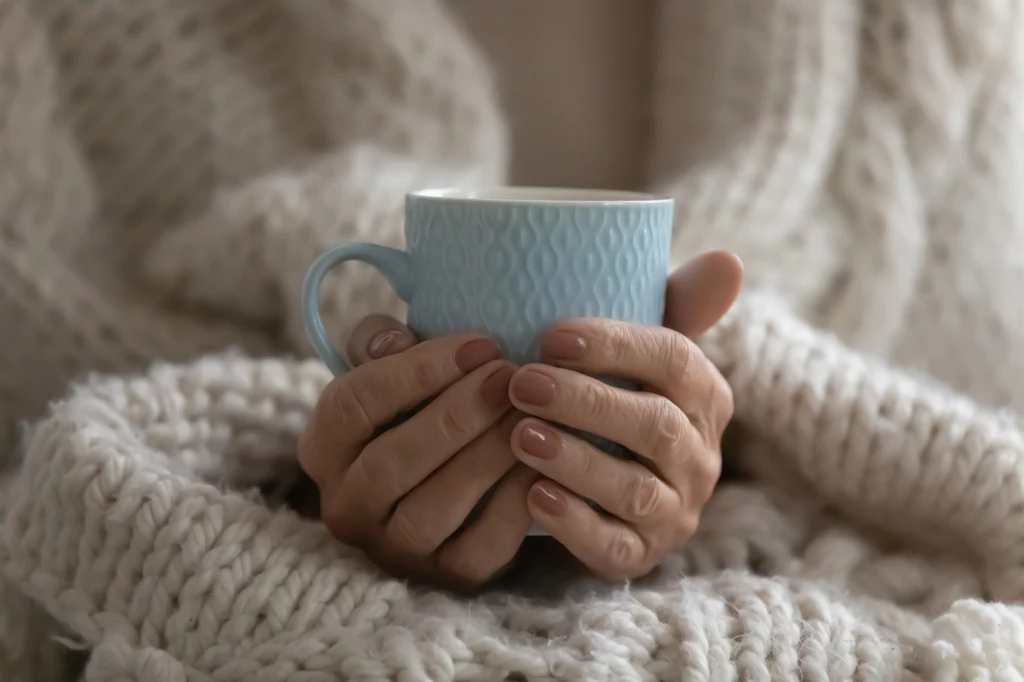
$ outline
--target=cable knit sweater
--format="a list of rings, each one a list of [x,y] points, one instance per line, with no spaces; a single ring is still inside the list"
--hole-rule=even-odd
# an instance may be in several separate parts
[[[295,304],[304,267],[321,248],[350,238],[399,243],[402,193],[422,185],[501,181],[508,152],[502,121],[489,73],[443,5],[435,0],[180,0],[69,2],[62,0],[16,0],[0,6],[0,330],[0,429],[37,412],[70,379],[85,371],[136,368],[153,358],[180,359],[233,344],[254,351],[306,351]],[[1021,185],[1024,177],[1020,9],[1014,0],[961,3],[936,0],[778,0],[751,5],[743,0],[664,2],[659,18],[649,185],[677,197],[676,261],[711,247],[734,249],[747,262],[749,282],[782,292],[799,313],[861,349],[921,370],[994,406],[1024,406],[1024,323]],[[339,274],[328,309],[338,331],[368,311],[398,309],[381,281],[354,267]]]
[[[711,247],[735,250],[747,264],[748,290],[730,319],[703,342],[736,390],[738,423],[755,437],[737,451],[757,483],[721,491],[689,552],[665,569],[674,577],[657,589],[568,601],[557,609],[505,600],[487,613],[386,580],[314,526],[207,483],[215,479],[243,488],[260,469],[237,464],[241,448],[274,460],[267,443],[286,449],[325,376],[315,363],[221,357],[85,386],[33,430],[5,504],[0,558],[10,605],[43,610],[95,654],[88,673],[95,680],[271,679],[797,679],[978,679],[1018,679],[1024,672],[1020,523],[1024,439],[1012,422],[990,411],[1024,409],[1024,184],[1024,9],[1017,0],[688,0],[658,6],[649,186],[677,198],[674,261]],[[502,182],[508,158],[504,125],[490,73],[445,6],[436,0],[10,0],[0,9],[0,429],[34,416],[82,372],[135,370],[155,359],[179,362],[233,345],[249,355],[307,352],[296,309],[305,266],[323,247],[349,238],[399,243],[402,194],[415,186]],[[339,274],[323,306],[337,334],[369,311],[399,311],[382,281],[355,267]],[[8,659],[28,661],[25,644],[39,639],[20,616],[0,624]]]

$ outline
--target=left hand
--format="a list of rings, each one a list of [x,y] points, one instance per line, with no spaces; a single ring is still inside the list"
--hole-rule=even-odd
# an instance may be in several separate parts
[[[594,573],[607,579],[633,579],[647,574],[671,552],[682,547],[696,529],[702,508],[712,493],[721,471],[721,438],[733,411],[732,391],[722,376],[690,339],[713,325],[731,306],[739,291],[743,265],[733,255],[715,251],[696,258],[670,278],[664,327],[643,327],[596,318],[569,320],[555,325],[546,333],[541,346],[546,364],[529,364],[516,372],[509,387],[513,405],[528,416],[515,427],[510,441],[516,458],[542,475],[529,491],[528,507],[532,517]],[[620,443],[638,456],[635,460],[620,460],[557,428],[555,422]],[[587,375],[620,377],[643,385],[642,392],[617,389]],[[592,509],[583,499],[594,500],[607,514]]]

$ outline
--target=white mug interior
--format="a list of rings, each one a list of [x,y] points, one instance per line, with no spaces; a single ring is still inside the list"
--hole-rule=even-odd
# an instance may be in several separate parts
[[[509,186],[466,188],[434,188],[411,192],[408,196],[432,199],[457,200],[480,202],[518,203],[597,204],[638,203],[666,201],[670,198],[652,194],[632,191]]]

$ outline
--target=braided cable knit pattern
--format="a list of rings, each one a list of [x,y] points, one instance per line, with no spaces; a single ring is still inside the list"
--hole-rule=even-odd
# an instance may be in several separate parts
[[[217,355],[186,365],[159,365],[140,377],[94,379],[77,387],[30,435],[23,468],[8,486],[0,556],[4,578],[19,586],[93,650],[86,680],[473,680],[967,680],[979,670],[1008,681],[1024,670],[1024,610],[1011,604],[1021,598],[1004,569],[1018,561],[1022,525],[1003,522],[1024,496],[1014,471],[1024,469],[1024,445],[1013,427],[948,393],[865,361],[830,337],[800,324],[770,297],[751,295],[702,342],[736,390],[738,417],[775,466],[814,479],[821,495],[794,496],[765,478],[721,487],[710,504],[698,534],[683,553],[671,558],[654,576],[627,587],[575,584],[554,601],[502,593],[467,601],[412,588],[381,574],[357,552],[335,542],[322,525],[265,505],[245,487],[270,476],[294,456],[291,446],[329,375],[319,362]],[[919,457],[904,466],[890,442]],[[910,407],[893,414],[888,395]],[[981,601],[987,593],[1006,599],[1004,604]]]
[[[709,248],[732,249],[744,259],[748,282],[781,293],[799,314],[836,333],[852,347],[928,374],[986,404],[1024,409],[1021,349],[1024,344],[1024,300],[1006,293],[1024,288],[1024,222],[1019,190],[1024,181],[1024,5],[1014,0],[963,2],[935,0],[774,0],[752,4],[743,0],[659,2],[654,143],[651,148],[652,179],[660,191],[677,198],[674,254],[678,262]]]
[[[507,595],[462,602],[390,581],[312,524],[270,507],[249,489],[293,474],[294,441],[327,374],[316,362],[250,359],[262,353],[308,353],[298,316],[298,287],[311,258],[326,246],[353,239],[400,244],[401,194],[424,185],[501,183],[507,155],[504,123],[489,70],[441,0],[0,0],[0,459],[17,420],[35,418],[83,372],[121,372],[169,361],[137,377],[83,382],[24,439],[24,463],[0,493],[0,669],[15,680],[59,679],[66,649],[90,650],[88,680],[480,679],[583,680],[1020,680],[1022,676],[1022,431],[1011,416],[1024,410],[1024,204],[1024,4],[1017,0],[662,0],[657,11],[650,185],[677,199],[674,262],[709,248],[730,248],[744,257],[751,293],[702,343],[735,389],[740,433],[733,452],[755,481],[718,490],[692,543],[651,578],[620,590],[573,581],[557,602]],[[347,267],[324,289],[323,312],[338,338],[363,313],[401,311],[381,279]],[[194,357],[232,347],[249,354]]]

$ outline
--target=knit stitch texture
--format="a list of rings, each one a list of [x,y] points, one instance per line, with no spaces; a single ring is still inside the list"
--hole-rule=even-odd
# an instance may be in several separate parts
[[[718,489],[691,544],[648,579],[623,588],[570,580],[556,597],[500,593],[462,601],[390,580],[316,524],[270,505],[250,489],[294,471],[294,440],[328,375],[319,362],[284,358],[308,354],[298,319],[298,290],[305,267],[324,247],[352,238],[399,244],[402,193],[422,186],[501,182],[507,154],[503,121],[490,74],[444,4],[436,0],[0,0],[0,433],[35,417],[0,495],[0,661],[11,680],[61,679],[76,649],[88,653],[86,680],[769,680],[1019,680],[1024,678],[1024,437],[1013,415],[1024,409],[1024,151],[1024,8],[1018,0],[667,0],[659,4],[650,186],[677,198],[674,262],[709,248],[732,248],[746,261],[749,287],[735,311],[700,342],[735,390],[739,436],[727,453],[753,480]],[[346,267],[325,290],[327,324],[339,336],[366,312],[401,312],[380,278]],[[66,392],[67,382],[97,369],[105,373]]]
[[[785,476],[786,488],[763,481],[725,486],[714,497],[696,539],[652,577],[625,588],[575,584],[554,600],[494,595],[467,601],[409,587],[381,574],[358,554],[333,540],[320,523],[267,507],[260,498],[238,492],[292,464],[292,445],[329,374],[319,362],[213,356],[188,365],[162,365],[137,378],[97,378],[79,387],[32,431],[19,479],[9,489],[0,556],[4,573],[92,650],[86,681],[264,680],[919,680],[1018,679],[1024,668],[1024,608],[1011,605],[1024,599],[1020,568],[1024,555],[1024,440],[1017,428],[973,405],[864,360],[832,339],[790,318],[775,300],[751,296],[703,342],[736,391],[738,415],[759,455]]]

